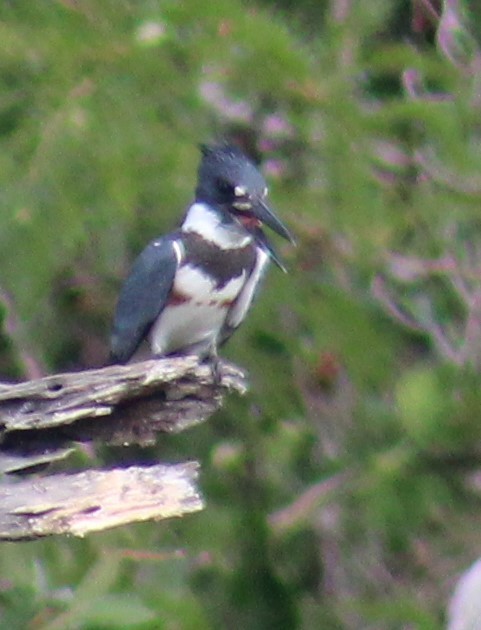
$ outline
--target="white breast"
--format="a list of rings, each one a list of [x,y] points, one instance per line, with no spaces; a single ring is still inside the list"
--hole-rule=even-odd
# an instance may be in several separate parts
[[[174,286],[175,292],[192,298],[196,302],[210,302],[213,298],[219,302],[227,300],[232,300],[236,298],[244,283],[246,273],[244,269],[241,275],[231,280],[221,288],[216,288],[215,282],[208,276],[198,269],[189,265],[185,265],[179,269],[176,275]]]
[[[215,345],[220,331],[225,321],[228,310],[239,294],[245,282],[245,271],[239,276],[233,279],[217,290],[215,284],[211,279],[199,270],[189,265],[180,268],[176,276],[173,291],[178,297],[177,303],[168,305],[161,314],[154,325],[151,335],[152,350],[155,355],[160,355],[183,351],[190,351],[202,354]]]

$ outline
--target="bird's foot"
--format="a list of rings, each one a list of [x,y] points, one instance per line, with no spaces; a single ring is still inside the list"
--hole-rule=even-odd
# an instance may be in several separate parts
[[[222,382],[222,372],[221,361],[219,357],[216,352],[212,352],[207,359],[209,363],[211,369],[212,379],[215,386],[220,386]]]

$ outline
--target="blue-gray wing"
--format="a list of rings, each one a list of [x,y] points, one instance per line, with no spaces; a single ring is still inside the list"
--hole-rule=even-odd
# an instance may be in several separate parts
[[[153,240],[144,250],[134,263],[130,273],[121,290],[115,313],[111,338],[111,360],[115,363],[124,363],[128,361],[148,334],[151,327],[166,305],[176,271],[181,261],[182,251],[180,244],[171,236]]]

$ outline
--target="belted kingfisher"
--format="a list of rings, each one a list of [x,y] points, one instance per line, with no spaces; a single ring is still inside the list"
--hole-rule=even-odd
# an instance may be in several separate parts
[[[202,155],[194,201],[187,210],[180,229],[150,242],[134,263],[130,274],[122,287],[115,314],[111,339],[111,358],[114,363],[125,363],[130,359],[144,339],[149,336],[153,355],[196,354],[200,357],[217,357],[217,348],[228,339],[245,318],[269,259],[286,271],[262,229],[264,224],[293,243],[291,234],[266,203],[268,190],[264,179],[253,163],[235,146],[201,146]]]

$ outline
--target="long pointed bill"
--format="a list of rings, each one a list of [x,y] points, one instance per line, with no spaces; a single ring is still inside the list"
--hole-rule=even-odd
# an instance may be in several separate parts
[[[279,220],[273,212],[261,199],[254,201],[252,208],[252,212],[256,218],[269,227],[278,234],[288,240],[295,246],[295,240],[283,223]]]

